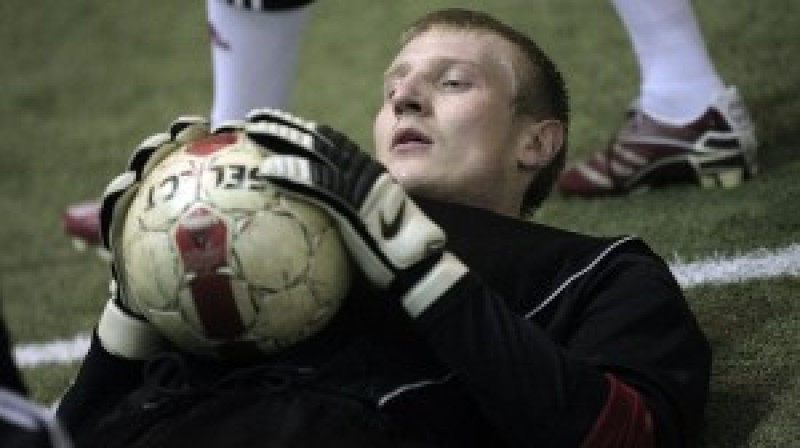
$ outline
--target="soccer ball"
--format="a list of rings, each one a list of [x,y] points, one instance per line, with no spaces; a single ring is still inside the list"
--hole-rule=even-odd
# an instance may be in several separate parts
[[[351,274],[350,261],[333,221],[318,207],[280,192],[259,174],[258,166],[270,151],[252,142],[243,132],[227,132],[208,136],[180,146],[155,164],[129,199],[127,209],[115,212],[122,225],[116,235],[112,232],[112,245],[122,297],[126,304],[149,321],[178,347],[201,356],[221,359],[249,357],[273,353],[307,338],[322,329],[339,308],[349,289]]]

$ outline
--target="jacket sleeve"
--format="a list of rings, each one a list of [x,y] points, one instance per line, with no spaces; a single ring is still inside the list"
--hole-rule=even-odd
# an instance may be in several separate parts
[[[424,337],[440,359],[455,372],[497,430],[506,436],[511,446],[611,447],[653,447],[657,438],[661,447],[686,446],[693,430],[687,420],[701,415],[707,388],[709,356],[706,343],[687,308],[680,290],[665,267],[647,257],[618,257],[552,302],[547,323],[538,323],[510,311],[505,299],[498,296],[476,273],[470,273],[418,318],[417,323]],[[683,394],[700,394],[690,399],[681,399]]]
[[[597,368],[611,373],[620,381],[640,394],[651,411],[658,447],[681,447],[695,444],[702,425],[705,406],[708,397],[712,355],[710,346],[671,272],[662,260],[652,255],[625,253],[600,268],[597,275],[588,277],[579,287],[579,295],[593,298],[580,306],[582,318],[595,324],[584,326],[569,337],[569,350],[576,356],[585,360]]]
[[[67,390],[57,406],[56,414],[71,435],[76,438],[85,431],[90,430],[90,424],[97,421],[112,410],[125,396],[142,382],[142,371],[145,361],[131,360],[115,356],[105,350],[102,346],[95,331],[93,335],[89,350],[74,381]]]

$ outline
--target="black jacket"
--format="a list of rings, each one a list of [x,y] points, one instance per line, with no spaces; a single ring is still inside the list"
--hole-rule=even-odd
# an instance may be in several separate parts
[[[579,447],[596,425],[609,399],[609,375],[637,391],[653,419],[658,447],[688,447],[697,436],[707,396],[710,371],[710,349],[667,265],[637,238],[596,238],[508,218],[474,208],[422,201],[420,205],[448,234],[448,249],[468,265],[471,271],[415,320],[410,319],[392,296],[357,283],[342,310],[329,327],[306,343],[267,362],[307,366],[323,372],[320,381],[367,402],[406,429],[444,446],[534,446]],[[94,342],[75,384],[64,398],[58,413],[70,429],[82,432],[85,423],[107,412],[129,392],[141,386],[140,363],[113,358]]]

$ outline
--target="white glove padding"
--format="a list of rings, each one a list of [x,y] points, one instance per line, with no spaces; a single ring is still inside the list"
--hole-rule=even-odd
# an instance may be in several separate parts
[[[369,279],[379,287],[396,289],[401,295],[404,306],[412,316],[418,315],[453,285],[468,270],[457,258],[445,251],[446,238],[442,229],[427,217],[385,169],[345,136],[325,126],[319,126],[280,111],[265,109],[249,113],[245,131],[250,139],[276,154],[264,159],[260,169],[274,184],[288,192],[305,198],[323,207],[335,220],[345,243],[356,262]]]
[[[97,333],[101,344],[106,351],[116,356],[134,360],[146,360],[161,352],[166,345],[166,341],[152,324],[126,310],[112,297],[107,302],[99,321],[97,328]]]

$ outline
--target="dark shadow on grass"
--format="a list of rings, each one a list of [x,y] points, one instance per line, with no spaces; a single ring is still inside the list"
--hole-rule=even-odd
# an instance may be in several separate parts
[[[751,433],[774,408],[775,398],[790,386],[796,372],[796,359],[789,355],[791,344],[771,338],[769,324],[797,312],[798,306],[791,292],[796,282],[789,281],[785,284],[772,282],[767,286],[761,282],[750,282],[745,284],[720,287],[709,286],[690,290],[688,294],[701,324],[706,332],[714,351],[714,369],[712,375],[711,395],[706,414],[705,428],[700,446],[707,448],[744,447]]]
[[[759,375],[755,372],[750,372],[746,375],[742,375],[741,369],[736,367],[723,375],[716,374],[712,381],[712,395],[707,409],[705,427],[700,446],[706,448],[722,448],[749,447],[748,439],[764,418],[774,411],[775,405],[773,397],[780,395],[794,375],[790,365],[770,366],[771,371]],[[752,377],[759,376],[758,380]]]
[[[762,172],[769,172],[770,168],[782,165],[790,161],[800,159],[800,135],[797,131],[797,122],[796,117],[800,92],[800,83],[790,82],[771,90],[767,94],[745,98],[756,125],[757,136],[760,143],[759,156]]]

